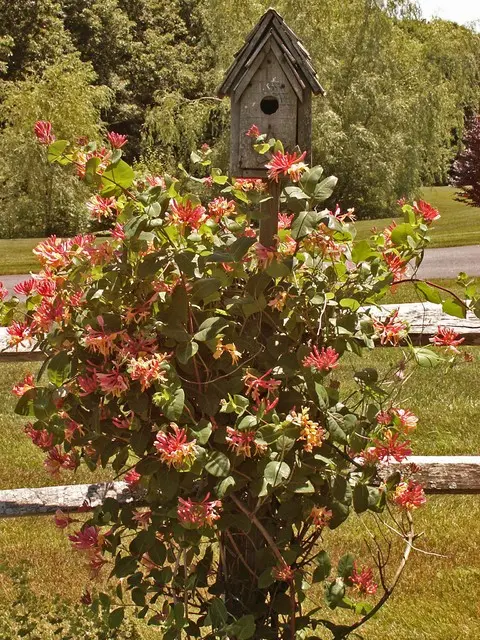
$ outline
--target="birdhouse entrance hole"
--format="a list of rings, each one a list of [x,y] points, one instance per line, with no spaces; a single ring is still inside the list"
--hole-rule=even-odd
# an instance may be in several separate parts
[[[260,107],[262,112],[267,115],[272,115],[278,110],[279,106],[279,102],[277,98],[270,96],[265,97],[261,100]]]

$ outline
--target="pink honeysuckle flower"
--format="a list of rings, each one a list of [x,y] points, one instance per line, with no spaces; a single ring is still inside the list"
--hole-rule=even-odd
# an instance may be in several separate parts
[[[337,202],[334,212],[329,212],[337,219],[342,222],[344,222],[348,220],[353,222],[356,218],[353,208],[348,209],[346,213],[342,213],[341,210],[340,206]]]
[[[157,382],[162,383],[167,381],[167,375],[165,370],[165,366],[168,361],[168,354],[164,353],[157,353],[148,357],[132,358],[127,366],[127,370],[132,380],[139,380],[143,392]]]
[[[74,549],[81,551],[99,551],[103,545],[104,537],[101,533],[99,527],[91,525],[93,526],[87,526],[74,533],[69,535],[68,537],[71,542]]]
[[[146,179],[150,187],[156,187],[160,186],[162,189],[166,189],[166,184],[164,178],[161,176],[147,176]]]
[[[56,138],[52,131],[52,124],[47,121],[36,121],[34,128],[34,132],[37,139],[40,144],[49,145],[53,143]]]
[[[269,369],[266,373],[259,377],[250,372],[245,373],[243,380],[247,388],[246,391],[246,395],[250,395],[258,407],[262,400],[270,399],[270,395],[276,395],[281,384],[281,380],[276,380],[268,377],[271,373],[273,369]]]
[[[278,216],[278,229],[280,230],[285,229],[289,229],[291,226],[292,222],[294,218],[294,214],[289,215],[285,213],[280,213],[279,211]]]
[[[215,222],[219,222],[223,218],[231,215],[235,215],[236,212],[235,203],[233,200],[228,200],[222,196],[218,196],[212,201],[208,203],[208,209],[209,215]]]
[[[275,580],[283,582],[293,582],[295,575],[295,569],[285,563],[273,568],[272,569],[271,573]]]
[[[180,523],[189,528],[199,528],[206,525],[213,526],[213,523],[220,518],[220,511],[222,507],[221,501],[217,500],[209,501],[210,495],[208,492],[204,499],[198,502],[194,501],[189,498],[186,500],[182,498],[178,499],[177,515]]]
[[[301,431],[299,439],[305,441],[304,450],[311,453],[315,447],[321,447],[326,436],[326,432],[324,428],[319,425],[319,423],[310,419],[308,408],[303,407],[299,415],[293,408],[290,412],[288,419],[301,427]]]
[[[214,183],[213,180],[213,176],[210,175],[205,177],[202,180],[203,184],[207,187],[212,187]]]
[[[67,514],[62,511],[61,509],[57,509],[54,518],[54,522],[56,527],[61,529],[65,529],[72,523],[77,522],[77,520],[72,518]]]
[[[16,346],[20,344],[25,341],[31,342],[32,338],[32,331],[30,327],[27,322],[23,322],[13,321],[12,324],[7,327],[8,340],[9,346]]]
[[[449,347],[453,352],[459,353],[459,351],[456,347],[463,343],[465,339],[464,337],[460,337],[460,335],[452,329],[448,328],[449,327],[438,326],[437,333],[429,340],[436,346],[442,346]]]
[[[282,256],[290,256],[295,254],[297,250],[297,241],[289,234],[287,234],[282,241],[278,241],[278,253]]]
[[[261,135],[259,129],[257,125],[253,124],[246,133],[245,135],[252,138],[256,139],[257,138]]]
[[[20,283],[17,283],[14,287],[14,292],[19,295],[29,296],[36,291],[35,290],[36,286],[36,282],[34,278],[30,278]],[[2,286],[0,282],[0,300],[1,298],[1,288]]]
[[[278,182],[280,175],[289,176],[293,182],[298,182],[302,173],[306,170],[307,166],[303,161],[306,155],[305,151],[298,157],[296,152],[290,153],[283,153],[279,150],[272,156],[271,161],[264,166],[269,169],[268,176],[269,179]]]
[[[142,510],[135,510],[132,517],[133,520],[141,526],[139,527],[147,529],[152,520],[152,513],[151,509],[146,509]]]
[[[49,278],[39,278],[35,283],[35,288],[37,293],[43,297],[54,297],[57,288],[55,279]]]
[[[179,428],[177,424],[171,422],[170,427],[172,431],[166,433],[161,431],[157,433],[156,439],[154,445],[160,456],[161,461],[169,466],[173,466],[176,469],[181,469],[182,467],[191,465],[194,460],[197,452],[195,448],[196,440],[187,441],[187,433],[185,429]]]
[[[410,447],[410,441],[406,440],[402,442],[400,433],[394,433],[390,430],[386,430],[384,436],[384,440],[374,440],[373,443],[374,446],[369,448],[361,454],[366,463],[375,463],[379,461],[388,463],[393,459],[400,463],[413,453]]]
[[[255,191],[260,193],[266,191],[268,185],[261,179],[237,178],[233,185],[234,189],[239,190],[246,192]]]
[[[418,421],[418,417],[410,411],[405,409],[399,408],[392,408],[391,410],[392,414],[396,417],[401,426],[403,432],[407,434],[415,430],[417,426]]]
[[[372,320],[376,335],[379,338],[382,345],[390,344],[397,347],[401,340],[407,336],[408,332],[408,324],[404,321],[398,318],[399,310],[396,309],[382,321],[375,318]]]
[[[124,478],[124,481],[131,487],[138,485],[138,484],[141,480],[141,476],[135,469],[131,469],[131,470],[127,472]]]
[[[189,200],[182,204],[172,198],[170,205],[172,213],[172,218],[184,225],[189,226],[193,229],[197,230],[205,219],[206,208],[199,204],[194,204]]]
[[[242,431],[229,427],[226,428],[227,433],[226,440],[230,449],[235,452],[236,455],[247,457],[249,458],[256,455],[261,455],[267,450],[267,446],[268,445],[256,442],[256,438],[257,434],[255,430],[250,430]]]
[[[111,236],[118,241],[122,241],[125,240],[126,236],[123,225],[117,222],[116,222],[114,227],[112,231],[111,232]]]
[[[17,383],[12,389],[12,393],[18,397],[22,397],[27,391],[35,388],[35,379],[33,373],[27,373],[24,378],[24,379],[21,383]]]
[[[405,278],[407,269],[407,263],[399,256],[395,253],[391,252],[384,252],[383,257],[386,263],[389,270],[394,276],[394,283],[399,281]]]
[[[323,371],[328,372],[338,367],[338,360],[340,356],[338,352],[333,347],[322,347],[320,352],[315,345],[310,353],[310,354],[303,359],[302,363],[304,367],[310,367],[317,371]]]
[[[33,315],[34,326],[36,331],[40,330],[47,333],[50,329],[53,323],[61,323],[68,319],[65,307],[61,299],[55,299],[55,300],[44,298],[40,304],[36,309]]]
[[[119,370],[118,366],[116,366],[111,370],[104,373],[96,372],[96,378],[102,391],[110,394],[116,397],[121,397],[129,388],[129,382],[127,377]]]
[[[112,423],[119,429],[126,430],[130,429],[133,419],[133,414],[132,416],[131,412],[129,416],[124,416],[116,417],[112,419]]]
[[[416,202],[413,203],[413,208],[415,212],[423,218],[424,222],[428,225],[437,220],[441,217],[439,211],[432,206],[428,203],[424,201],[420,200],[418,203]]]
[[[311,512],[309,516],[313,522],[314,526],[319,529],[322,529],[328,525],[333,516],[333,512],[323,507],[314,507]]]
[[[102,220],[116,217],[117,213],[117,202],[115,197],[107,197],[105,198],[99,195],[94,195],[86,204],[92,218],[96,219],[98,221],[102,221]]]
[[[66,267],[70,263],[70,259],[68,242],[63,241],[55,236],[51,236],[44,241],[40,243],[33,249],[33,253],[36,255],[43,266],[47,266],[53,269],[58,269]]]
[[[124,135],[114,132],[107,132],[107,138],[111,146],[115,149],[119,149],[123,147],[127,143],[128,137]]]
[[[99,353],[105,357],[111,356],[114,351],[118,348],[117,341],[122,343],[126,335],[126,331],[124,330],[112,332],[107,331],[105,327],[105,322],[102,316],[98,316],[97,321],[99,328],[98,330],[89,325],[85,326],[85,334],[83,341],[86,347],[95,353]]]
[[[62,451],[61,446],[56,446],[49,450],[44,462],[44,466],[48,473],[53,476],[57,475],[61,469],[70,470],[75,470],[78,466],[79,462],[75,452],[66,453]]]
[[[0,282],[0,303],[4,301],[8,295],[8,290],[7,290],[2,282]],[[15,287],[14,290],[15,292]]]
[[[87,375],[83,376],[79,376],[75,379],[80,390],[79,395],[83,397],[95,392],[99,389],[99,385],[95,375]]]
[[[392,499],[395,504],[401,508],[410,511],[412,511],[420,507],[426,503],[426,497],[422,485],[411,480],[407,482],[402,482],[397,486]]]
[[[269,266],[273,261],[273,260],[277,258],[278,254],[276,247],[266,247],[259,242],[258,242],[252,246],[255,252],[257,262],[260,267],[265,268]]]
[[[51,433],[44,429],[39,430],[34,428],[31,423],[27,423],[24,429],[25,434],[30,438],[34,445],[45,451],[49,451],[53,447],[54,437]]]
[[[372,569],[367,567],[363,568],[359,571],[357,567],[356,563],[354,563],[353,571],[349,579],[355,589],[360,593],[364,593],[369,595],[373,595],[376,593],[378,586],[373,579],[373,573]]]

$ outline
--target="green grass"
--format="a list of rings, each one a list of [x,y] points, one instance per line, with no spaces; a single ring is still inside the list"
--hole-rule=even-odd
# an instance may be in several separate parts
[[[474,541],[480,539],[480,499],[470,496],[439,496],[430,498],[426,507],[417,513],[417,531],[425,530],[425,535],[416,542],[419,548],[448,556],[444,558],[417,553],[413,555],[398,590],[387,606],[361,631],[365,640],[449,640],[478,637],[478,602],[475,598],[475,586],[480,582],[480,555],[474,551]],[[442,369],[421,370],[404,385],[405,406],[415,411],[421,420],[414,442],[415,454],[478,454],[480,446],[480,399],[477,392],[480,380],[480,350],[471,348],[476,358],[472,364],[463,363],[454,369],[450,378],[446,378]],[[57,595],[77,602],[86,584],[92,588],[82,556],[71,552],[65,534],[54,527],[51,517],[32,517],[21,519],[0,519],[0,564],[5,561],[12,567],[27,562],[32,589],[40,596],[52,599]],[[67,473],[53,480],[42,467],[43,454],[35,449],[23,434],[23,421],[13,415],[14,400],[10,393],[11,385],[33,367],[28,364],[1,364],[0,372],[0,488],[8,488],[91,481],[101,478],[84,471],[73,476]],[[367,560],[362,540],[362,528],[358,517],[352,517],[349,523],[325,537],[325,547],[336,557],[349,546]],[[376,366],[383,372],[401,357],[399,349],[379,349],[368,358],[368,366]],[[5,612],[11,605],[13,594],[10,579],[0,571],[0,604]],[[362,358],[352,357],[342,367],[339,376],[343,380],[350,379],[353,371],[366,365]],[[142,640],[158,639],[158,631],[140,627]],[[312,590],[312,597],[321,601],[323,595]]]
[[[480,208],[476,208],[455,200],[455,188],[448,187],[427,187],[422,190],[422,198],[433,205],[440,211],[441,217],[434,225],[431,233],[432,241],[430,247],[447,247],[480,244]],[[356,226],[358,234],[357,239],[364,239],[370,236],[372,227],[382,229],[391,223],[392,217],[380,219],[359,221]]]
[[[32,251],[42,239],[22,239],[0,240],[0,275],[19,274],[25,274],[31,271],[35,272],[39,270],[39,264]]]
[[[480,208],[475,208],[455,200],[455,190],[451,187],[425,187],[421,197],[439,209],[442,217],[433,227],[431,247],[444,247],[480,244]],[[39,267],[38,262],[32,254],[32,250],[42,239],[17,239],[13,240],[0,240],[0,275],[28,273],[37,271]],[[382,219],[361,221],[357,222],[358,239],[368,238],[372,227],[381,229],[390,224],[392,218],[384,218]]]

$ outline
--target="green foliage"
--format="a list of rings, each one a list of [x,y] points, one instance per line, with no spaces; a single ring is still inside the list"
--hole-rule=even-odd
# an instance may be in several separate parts
[[[81,61],[77,55],[69,54],[47,68],[42,75],[33,73],[17,83],[4,82],[0,107],[0,117],[4,124],[0,134],[0,155],[2,159],[0,170],[0,181],[2,185],[0,192],[0,236],[7,237],[29,236],[34,237],[52,234],[69,235],[85,227],[86,213],[84,203],[88,190],[73,176],[66,175],[58,166],[45,165],[33,132],[33,123],[38,120],[52,120],[59,135],[69,138],[84,135],[95,139],[100,133],[100,108],[108,104],[108,92],[105,88],[91,86],[95,76],[90,65]],[[18,171],[19,162],[24,169],[21,176]]]

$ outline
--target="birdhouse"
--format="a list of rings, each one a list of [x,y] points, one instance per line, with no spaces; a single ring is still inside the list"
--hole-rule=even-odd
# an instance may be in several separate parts
[[[262,177],[267,173],[264,168],[265,158],[254,151],[251,139],[245,135],[253,124],[270,137],[281,139],[286,149],[292,150],[296,145],[309,153],[311,148],[311,95],[324,94],[307,51],[294,33],[274,9],[269,9],[248,36],[244,45],[236,55],[233,63],[227,72],[223,83],[218,91],[219,97],[229,96],[231,100],[231,149],[230,166],[231,174],[236,177]]]

